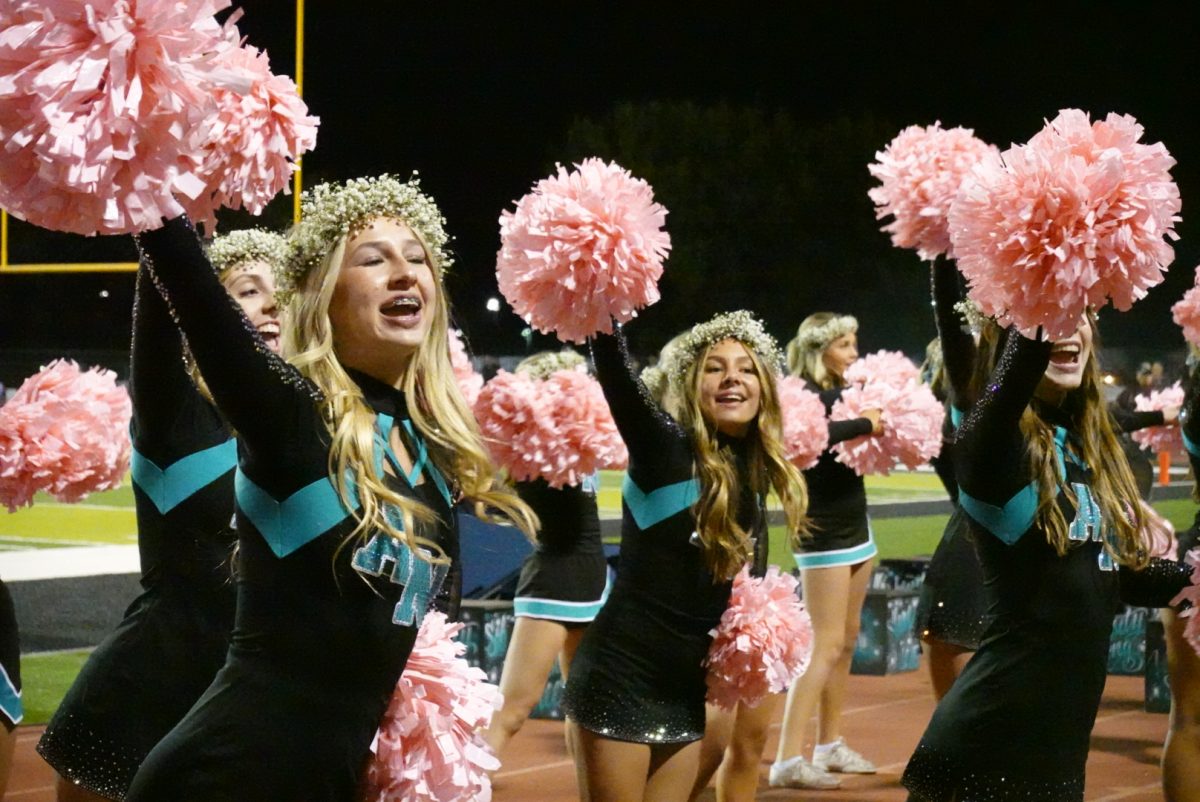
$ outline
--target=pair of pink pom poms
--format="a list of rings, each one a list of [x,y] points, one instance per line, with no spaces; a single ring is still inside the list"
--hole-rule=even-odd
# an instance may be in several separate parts
[[[275,194],[286,189],[297,157],[314,145],[317,119],[310,117],[290,80],[270,74],[265,54],[241,44],[233,19],[221,26],[213,16],[230,5],[228,0],[37,0],[19,0],[0,8],[0,204],[15,216],[46,228],[82,234],[137,232],[158,227],[163,219],[186,213],[209,222],[220,205],[257,211]]]
[[[556,174],[538,182],[532,191],[517,202],[515,211],[504,211],[500,219],[501,245],[497,258],[498,287],[518,315],[539,331],[552,332],[562,341],[581,343],[594,333],[611,333],[614,320],[620,324],[633,318],[639,310],[659,300],[657,286],[670,245],[670,237],[663,229],[666,210],[654,201],[652,187],[617,165],[590,157],[569,172],[560,166]]]
[[[1162,143],[1141,144],[1142,128],[1131,116],[1112,114],[1093,123],[1085,112],[1067,108],[1024,145],[1012,147],[999,156],[985,155],[964,181],[949,211],[950,235],[957,264],[969,283],[969,294],[985,313],[1030,335],[1040,326],[1050,340],[1071,336],[1085,310],[1110,304],[1124,311],[1160,282],[1175,253],[1167,240],[1176,238],[1174,230],[1181,208],[1178,188],[1168,173],[1175,162]]]
[[[783,427],[784,457],[801,469],[806,470],[814,467],[828,445],[829,436],[826,409],[818,394],[805,388],[803,380],[792,376],[780,378],[777,384]]]
[[[899,133],[867,168],[881,184],[867,193],[875,204],[877,220],[892,216],[892,221],[881,229],[889,233],[895,246],[916,249],[921,259],[932,260],[943,254],[953,259],[953,249],[949,233],[948,218],[950,206],[966,174],[985,155],[995,152],[995,148],[974,136],[972,130],[961,128],[942,129],[939,121],[930,126],[910,126]]]
[[[847,370],[847,379],[853,378],[831,410],[830,420],[848,420],[862,417],[865,411],[878,409],[883,430],[881,434],[863,436],[839,443],[833,447],[837,460],[860,474],[887,474],[899,463],[911,470],[926,463],[940,452],[945,409],[927,386],[917,381],[917,369],[910,361],[895,353],[879,352],[860,361]]]
[[[1180,425],[1148,426],[1147,428],[1131,432],[1130,437],[1144,449],[1156,453],[1166,452],[1173,453],[1181,453],[1185,450]],[[1180,383],[1176,383],[1160,391],[1153,391],[1146,396],[1138,395],[1135,400],[1135,408],[1139,411],[1159,411],[1172,406],[1177,411],[1182,408],[1184,401],[1184,392]]]
[[[580,484],[585,477],[600,469],[624,467],[629,456],[617,430],[598,382],[581,370],[559,370],[543,381],[525,375],[501,371],[484,385],[475,403],[475,415],[493,458],[517,481],[544,480],[553,487]]]
[[[414,646],[377,733],[374,754],[368,769],[366,801],[373,802],[485,802],[491,799],[490,773],[501,765],[482,736],[496,710],[503,704],[499,688],[487,681],[485,671],[469,666],[462,656],[466,648],[452,638],[464,625],[447,621],[445,614],[430,611],[423,620]]]
[[[712,632],[713,638],[706,660],[707,701],[730,710],[739,703],[751,706],[758,705],[768,694],[784,692],[806,670],[812,652],[813,636],[809,615],[798,597],[796,579],[772,566],[763,578],[751,577],[746,567],[735,577],[730,602],[717,628]]]
[[[99,368],[83,371],[73,361],[57,360],[23,383],[14,396],[0,410],[0,500],[10,511],[31,504],[35,492],[47,492],[62,501],[77,502],[89,493],[118,487],[129,468],[131,447],[128,430],[133,408],[127,391],[116,384],[114,373]]]

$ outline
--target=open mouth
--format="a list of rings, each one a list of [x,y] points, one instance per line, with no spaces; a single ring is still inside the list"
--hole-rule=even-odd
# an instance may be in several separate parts
[[[1081,354],[1081,349],[1079,345],[1074,343],[1067,343],[1054,346],[1051,352],[1050,361],[1054,365],[1062,367],[1078,366]]]
[[[746,399],[746,398],[743,394],[735,392],[724,392],[716,395],[715,398],[716,402],[720,404],[730,404],[730,405],[743,403]]]
[[[260,325],[258,328],[259,334],[267,345],[274,351],[278,352],[280,347],[280,328],[278,322],[273,321]]]
[[[380,307],[382,314],[386,317],[402,324],[412,325],[419,319],[423,306],[421,299],[417,296],[404,295],[394,297]]]

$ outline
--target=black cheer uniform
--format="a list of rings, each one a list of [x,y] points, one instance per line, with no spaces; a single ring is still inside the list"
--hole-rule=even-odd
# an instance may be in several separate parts
[[[421,620],[446,576],[447,566],[422,559],[403,542],[378,531],[350,543],[345,540],[356,524],[329,477],[330,434],[317,406],[320,390],[268,349],[219,282],[186,219],[137,237],[144,261],[176,317],[218,405],[240,436],[236,485],[238,552],[236,565],[237,613],[227,662],[198,702],[146,759],[126,798],[137,802],[344,801],[355,797],[375,732],[411,650]],[[362,374],[351,374],[376,416],[375,471],[395,492],[423,501],[439,519],[419,532],[457,561],[457,540],[446,482],[429,460],[423,441],[408,419],[403,393]],[[414,461],[412,473],[405,475],[386,444],[397,426]]]
[[[5,583],[0,579],[0,723],[11,733],[23,719],[23,705],[21,688],[19,632],[11,595]]]
[[[1146,571],[1117,570],[1103,545],[1105,526],[1091,491],[1091,470],[1080,462],[1064,414],[1034,405],[1039,414],[1054,427],[1061,487],[1055,500],[1069,524],[1071,548],[1060,558],[1036,522],[1038,490],[1018,423],[1048,365],[1051,343],[1031,341],[1012,332],[986,391],[963,422],[958,439],[960,497],[980,556],[989,618],[978,651],[937,708],[901,779],[920,802],[1007,800],[1026,802],[1077,802],[1082,799],[1089,738],[1104,687],[1112,620],[1121,600],[1145,606],[1163,606],[1189,581],[1190,569],[1156,559]]]
[[[630,364],[621,333],[597,336],[591,342],[596,372],[630,456],[622,497],[622,536],[619,569],[608,600],[583,637],[572,665],[563,700],[563,708],[578,725],[610,739],[650,744],[691,742],[703,738],[705,722],[705,660],[713,631],[728,605],[732,580],[716,580],[708,569],[698,540],[692,506],[699,499],[700,485],[694,474],[694,450],[689,436],[649,398]],[[756,500],[742,481],[737,521],[763,542],[766,536]],[[739,441],[721,437],[721,444],[739,453]],[[739,458],[739,476],[746,476]]]
[[[581,485],[552,488],[542,479],[516,483],[515,488],[520,496],[537,514],[541,524],[536,548],[523,562],[513,603],[515,616],[551,620],[568,625],[589,623],[595,618],[605,601],[609,592],[608,571],[603,548],[597,502],[598,477],[594,474],[585,478]]]
[[[133,403],[131,435],[133,445],[132,468],[143,592],[132,602],[119,626],[92,653],[41,737],[37,751],[62,776],[93,793],[115,800],[122,799],[145,756],[184,716],[224,664],[234,617],[235,595],[230,562],[235,536],[232,528],[236,442],[215,408],[200,394],[185,367],[181,337],[144,267],[137,277],[129,390]]]

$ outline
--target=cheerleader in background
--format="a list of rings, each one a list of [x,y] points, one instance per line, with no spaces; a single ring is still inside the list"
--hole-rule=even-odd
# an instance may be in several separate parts
[[[556,657],[564,682],[568,679],[571,663],[585,630],[604,604],[609,589],[607,564],[604,555],[597,504],[598,474],[586,477],[582,484],[553,488],[542,479],[514,483],[515,489],[543,523],[535,550],[523,563],[514,600],[515,622],[499,683],[504,700],[485,736],[496,755],[521,728],[541,698]],[[544,380],[556,371],[580,368],[586,363],[583,357],[572,351],[539,353],[520,362],[515,371]]]
[[[198,376],[165,304],[143,265],[137,277],[129,388],[133,404],[131,434],[134,450],[132,470],[143,593],[129,606],[123,621],[91,654],[40,739],[36,749],[57,773],[56,793],[59,800],[123,799],[136,771],[151,749],[181,720],[224,663],[234,617],[235,595],[229,560],[236,537],[232,528],[236,443]],[[266,349],[278,352],[280,325],[274,294],[274,271],[282,267],[286,253],[281,235],[248,229],[216,238],[208,251],[222,288],[235,300]]]
[[[3,726],[0,736],[0,799],[3,799],[8,782],[16,740],[15,728],[23,720],[23,707],[21,697],[20,652],[18,629],[11,596],[6,584],[0,579],[0,722]],[[4,397],[0,391],[0,401]]]
[[[841,782],[829,772],[874,773],[875,765],[845,744],[839,729],[845,690],[876,549],[869,526],[864,479],[836,460],[833,451],[826,449],[815,467],[804,472],[810,497],[809,512],[811,538],[805,540],[795,557],[802,576],[804,601],[812,621],[814,639],[813,654],[806,673],[789,691],[777,756],[770,770],[770,784],[775,787],[834,788]],[[857,358],[857,321],[853,317],[824,312],[806,317],[788,348],[788,370],[804,379],[820,396],[828,411],[841,394],[844,372]],[[879,410],[870,410],[862,418],[829,422],[829,444],[882,433]],[[816,745],[811,763],[803,757],[805,728],[819,704]]]

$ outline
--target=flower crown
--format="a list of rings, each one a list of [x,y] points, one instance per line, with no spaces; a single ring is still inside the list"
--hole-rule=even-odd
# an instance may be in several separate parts
[[[984,326],[990,319],[973,300],[968,298],[960,301],[954,304],[954,308],[972,333],[977,334],[983,330]]]
[[[353,179],[341,184],[330,182],[321,184],[303,194],[301,202],[301,218],[289,235],[291,254],[287,263],[277,276],[277,294],[288,298],[295,292],[309,271],[322,261],[340,238],[354,235],[370,220],[382,217],[400,220],[412,229],[430,250],[432,260],[444,270],[454,262],[449,250],[444,218],[433,199],[421,191],[418,177],[416,173],[405,182],[391,175]]]
[[[822,324],[811,328],[798,334],[796,340],[797,346],[803,350],[823,350],[840,337],[857,332],[858,328],[858,323],[855,317],[848,315],[836,316]]]
[[[528,358],[517,366],[516,372],[525,374],[537,380],[545,380],[558,371],[577,369],[586,363],[585,357],[572,350],[564,350],[557,352],[544,352]]]
[[[761,322],[748,311],[739,310],[720,314],[706,322],[696,325],[684,336],[664,359],[662,366],[670,381],[678,386],[682,384],[684,377],[706,348],[715,343],[728,339],[736,339],[754,351],[771,372],[776,374],[780,372],[783,359],[776,340],[767,332]]]
[[[280,234],[260,229],[244,229],[215,237],[207,249],[208,258],[218,273],[222,274],[238,265],[249,262],[262,261],[269,265],[274,272],[280,270],[288,261],[289,250],[285,238]]]

